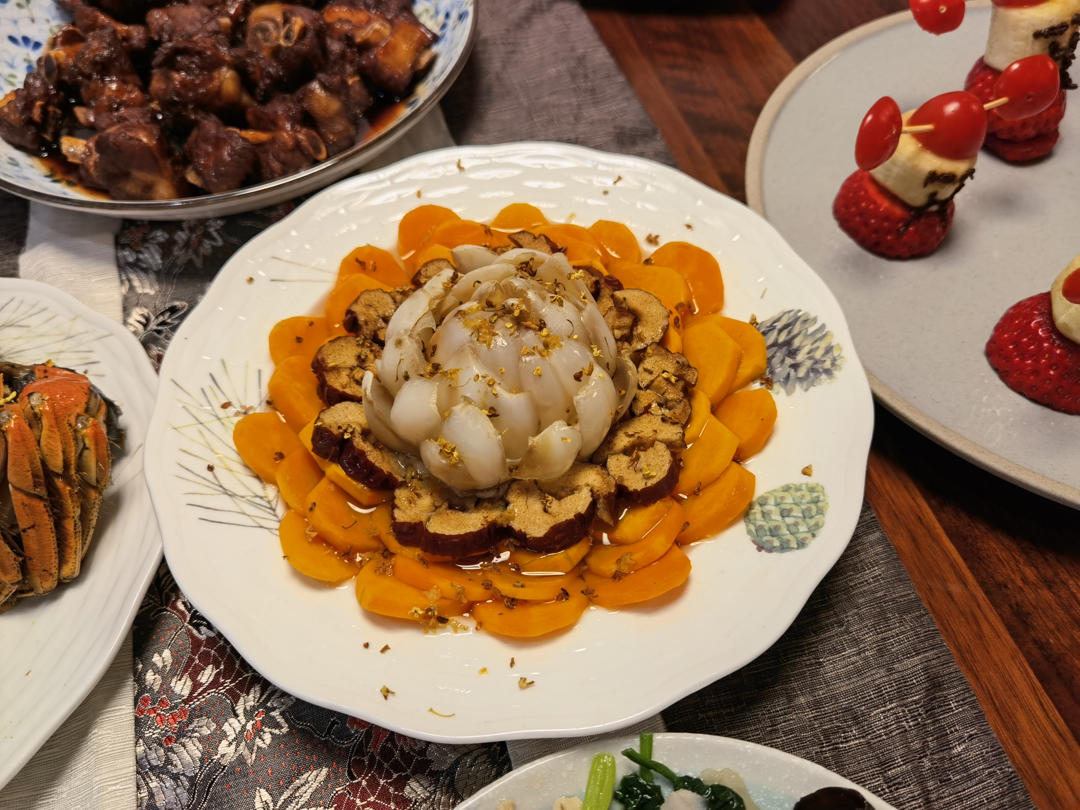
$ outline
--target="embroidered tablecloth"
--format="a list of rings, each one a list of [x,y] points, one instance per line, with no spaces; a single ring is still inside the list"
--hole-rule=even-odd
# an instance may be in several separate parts
[[[851,546],[779,642],[751,665],[670,707],[649,727],[720,734],[759,742],[818,762],[865,786],[900,808],[1029,808],[1030,801],[871,510],[865,506]],[[451,746],[418,741],[301,701],[271,686],[187,603],[163,564],[134,624],[131,702],[136,782],[128,797],[116,790],[102,805],[148,808],[447,808],[531,757],[574,743],[566,740]],[[441,106],[450,134],[458,143],[492,143],[527,139],[560,140],[672,162],[661,139],[576,2],[569,0],[506,0],[481,6],[479,42],[469,64]],[[76,219],[0,194],[0,274],[42,278],[63,287],[80,284],[79,269],[55,269],[55,251],[72,240],[90,250],[113,250],[114,278],[96,280],[87,294],[125,323],[155,360],[160,360],[171,336],[225,260],[245,241],[292,210],[294,203],[222,219],[169,223]],[[51,776],[40,755],[0,796],[0,808],[66,803],[41,784]],[[419,142],[437,146],[446,135],[439,117],[423,124]],[[78,713],[99,711],[96,691]]]

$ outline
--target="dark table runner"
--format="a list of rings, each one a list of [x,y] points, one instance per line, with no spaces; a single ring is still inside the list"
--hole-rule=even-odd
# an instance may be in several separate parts
[[[863,785],[899,808],[1031,808],[1032,804],[870,508],[865,506],[850,547],[779,642],[746,668],[671,706],[662,716],[669,730],[720,734],[758,742],[813,760]],[[139,806],[143,808],[450,807],[512,766],[504,744],[448,746],[421,742],[303,702],[277,690],[249,668],[225,640],[186,602],[163,564],[137,617],[135,629],[136,726]],[[441,106],[456,142],[474,144],[527,140],[559,140],[671,162],[667,148],[577,3],[570,0],[508,0],[482,3],[479,41],[469,64]],[[117,236],[117,257],[124,294],[124,320],[156,359],[222,264],[244,241],[293,209],[287,204],[270,210],[199,222],[167,223],[125,222]],[[0,275],[15,275],[26,226],[27,204],[0,193]]]

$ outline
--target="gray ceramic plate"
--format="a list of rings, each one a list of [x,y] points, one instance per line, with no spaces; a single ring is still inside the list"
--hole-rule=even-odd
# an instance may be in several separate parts
[[[63,208],[110,216],[165,220],[220,216],[268,206],[315,191],[361,168],[398,140],[441,99],[463,68],[475,39],[476,13],[474,0],[416,0],[413,5],[419,19],[440,36],[434,47],[436,58],[430,70],[420,79],[409,96],[380,115],[377,124],[353,147],[308,169],[283,178],[227,192],[163,201],[112,200],[100,195],[92,196],[51,173],[41,161],[0,140],[0,189],[39,202]],[[25,74],[41,54],[51,33],[71,18],[51,0],[29,3],[0,1],[0,30],[20,33],[0,37],[0,96],[21,85]]]
[[[961,28],[937,38],[918,29],[907,12],[886,17],[849,32],[808,57],[777,89],[763,111],[751,139],[747,171],[747,197],[827,283],[841,303],[877,399],[920,431],[968,460],[1016,484],[1068,505],[1080,508],[1080,419],[1038,405],[1006,388],[984,358],[984,345],[998,319],[1013,303],[1043,290],[1079,251],[1077,189],[1080,185],[1080,111],[1070,108],[1061,127],[1061,139],[1053,154],[1043,162],[1021,167],[1007,164],[984,152],[979,158],[975,177],[957,198],[955,223],[941,249],[922,259],[900,262],[881,259],[857,247],[835,224],[830,207],[842,180],[855,169],[852,144],[863,114],[879,96],[892,95],[907,110],[935,95],[962,87],[965,75],[984,49],[989,17],[987,3],[969,8]]]

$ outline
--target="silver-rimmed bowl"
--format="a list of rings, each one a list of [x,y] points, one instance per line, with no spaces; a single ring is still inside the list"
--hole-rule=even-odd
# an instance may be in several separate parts
[[[226,192],[165,200],[116,200],[90,193],[51,169],[44,161],[0,140],[0,189],[31,200],[58,207],[108,216],[165,220],[219,216],[269,206],[317,190],[361,168],[398,140],[440,100],[463,69],[476,37],[476,0],[415,0],[413,9],[422,22],[439,35],[434,47],[436,57],[430,70],[418,81],[409,96],[380,114],[375,124],[352,148],[292,175]],[[70,18],[53,0],[32,3],[0,2],[0,61],[0,97],[21,86],[26,74],[45,50],[49,36]]]

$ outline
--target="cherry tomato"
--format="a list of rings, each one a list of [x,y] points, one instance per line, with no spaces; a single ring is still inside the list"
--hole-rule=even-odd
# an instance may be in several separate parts
[[[914,134],[922,145],[939,156],[950,159],[966,159],[976,156],[985,138],[987,127],[987,114],[978,98],[967,91],[953,91],[932,98],[926,102],[911,115],[907,123],[911,126],[930,124],[935,128],[929,131]]]
[[[903,123],[900,108],[891,97],[885,96],[874,103],[863,118],[856,138],[855,149],[855,159],[859,168],[867,171],[885,162],[894,152],[898,144]]]
[[[910,0],[910,8],[917,24],[923,29],[933,34],[938,35],[952,31],[959,27],[963,20],[965,11],[965,0]]]
[[[1076,269],[1064,279],[1062,287],[1062,294],[1064,298],[1072,303],[1080,304],[1080,269]]]
[[[994,83],[994,98],[1009,98],[1008,103],[995,108],[998,114],[1006,120],[1016,120],[1039,114],[1056,99],[1060,90],[1060,70],[1058,65],[1049,55],[1039,54],[1016,60],[1004,69]]]

